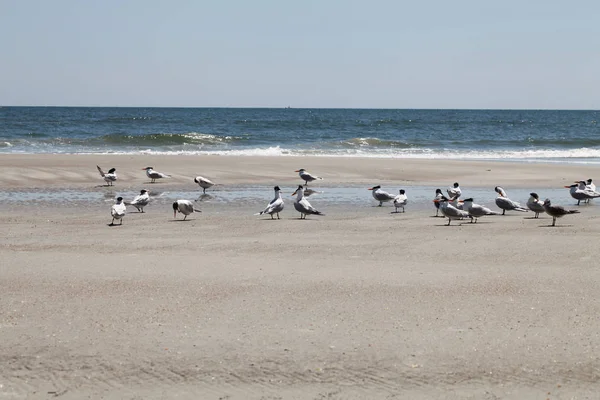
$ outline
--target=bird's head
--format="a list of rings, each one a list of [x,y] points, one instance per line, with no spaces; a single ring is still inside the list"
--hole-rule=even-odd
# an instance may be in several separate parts
[[[537,193],[533,192],[529,194],[531,195],[530,196],[537,200],[539,200],[539,197]]]
[[[301,169],[294,171],[297,172],[301,173],[305,172],[305,169],[301,168]]]
[[[291,196],[295,196],[298,192],[299,190],[302,194],[303,192],[303,186],[301,185],[300,184],[294,193],[293,192]]]
[[[112,173],[111,174],[115,172],[116,170],[116,168],[112,168],[108,170],[108,173]]]
[[[405,194],[405,190],[404,189],[400,189],[399,192],[399,194]]]
[[[377,190],[381,188],[381,186],[379,185],[375,186],[374,186],[368,189],[369,190]]]
[[[147,170],[145,171],[151,170],[154,168],[152,167],[144,167],[146,168],[142,168],[142,170]]]

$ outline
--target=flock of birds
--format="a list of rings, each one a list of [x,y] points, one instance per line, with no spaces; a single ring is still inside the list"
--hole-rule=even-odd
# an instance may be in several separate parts
[[[569,210],[559,205],[553,205],[550,199],[541,201],[537,193],[531,192],[525,207],[509,198],[506,191],[501,187],[497,186],[494,190],[498,195],[495,200],[496,205],[501,209],[501,213],[475,203],[473,198],[460,199],[462,191],[457,181],[447,191],[448,197],[444,195],[441,189],[437,189],[433,200],[436,210],[436,218],[441,211],[442,217],[448,218],[448,226],[454,220],[461,220],[470,219],[470,223],[477,223],[478,218],[489,215],[505,215],[506,211],[534,212],[537,219],[541,213],[546,213],[553,218],[552,226],[555,226],[557,219],[569,214],[579,213],[579,210]],[[306,197],[313,192],[308,189],[308,183],[322,178],[311,174],[304,169],[295,170],[304,182],[306,187],[300,184],[292,196],[297,196],[293,206],[300,214],[300,219],[304,219],[309,215],[325,215],[310,204]],[[148,190],[143,189],[129,202],[125,202],[122,197],[117,197],[116,202],[111,208],[112,220],[110,226],[114,225],[115,220],[122,222],[126,212],[126,205],[134,206],[141,214],[150,201]],[[395,208],[395,212],[405,212],[405,207],[409,201],[404,189],[400,189],[398,195],[394,195],[382,190],[381,185],[367,189],[372,191],[373,198],[378,201],[380,207],[386,202],[392,202]],[[569,189],[570,195],[578,201],[577,206],[583,201],[587,202],[600,196],[591,178],[586,181],[577,181],[573,184],[565,187]],[[279,186],[274,187],[275,196],[265,209],[254,215],[270,215],[273,220],[275,216],[280,219],[279,213],[284,209],[284,203]],[[183,199],[175,201],[172,205],[175,219],[178,212],[184,215],[184,220],[191,214],[202,211],[196,209],[192,201]],[[105,173],[98,165],[98,171],[109,187],[117,180],[116,169],[112,168]],[[147,176],[153,184],[157,179],[170,178],[169,175],[155,171],[153,167],[144,167]],[[198,175],[194,180],[203,190],[203,194],[214,185],[213,181]]]

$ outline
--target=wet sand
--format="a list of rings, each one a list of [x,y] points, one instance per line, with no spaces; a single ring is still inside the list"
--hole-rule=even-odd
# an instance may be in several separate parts
[[[175,222],[167,200],[150,204],[145,214],[128,212],[122,226],[109,227],[110,196],[37,203],[30,209],[8,200],[0,205],[3,234],[0,243],[2,299],[0,306],[0,398],[124,398],[283,399],[364,398],[456,399],[595,398],[600,388],[598,313],[600,205],[579,206],[580,214],[567,216],[551,229],[549,217],[517,213],[461,224],[434,217],[431,203],[409,203],[405,214],[392,214],[393,206],[377,207],[365,191],[365,203],[338,203],[317,195],[310,201],[328,215],[300,221],[288,195],[281,221],[254,216],[271,198],[270,190],[262,200],[206,201],[189,222]],[[446,188],[457,179],[465,191],[500,184],[512,188],[554,189],[574,180],[596,176],[596,168],[587,166],[445,161],[309,158],[97,156],[35,156],[0,156],[1,186],[14,193],[71,189],[80,192],[133,191],[150,185],[141,168],[150,165],[174,177],[151,186],[151,190],[190,191],[190,199],[200,194],[191,180],[197,173],[218,181],[215,197],[231,185],[285,185],[291,188],[300,183],[293,170],[303,167],[326,178],[313,186],[387,184],[391,187],[420,184]],[[94,168],[116,166],[119,178],[114,189],[94,187],[103,183]],[[567,193],[557,202],[577,209]]]

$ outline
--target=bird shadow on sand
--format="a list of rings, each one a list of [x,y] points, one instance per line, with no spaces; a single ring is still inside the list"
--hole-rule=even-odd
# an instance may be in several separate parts
[[[172,220],[169,220],[169,222],[187,222],[194,221],[194,219],[186,220],[188,219],[183,220],[185,219],[176,219]]]
[[[557,224],[553,226],[553,225],[549,224],[551,225],[540,225],[539,228],[554,228],[569,227],[573,227],[574,225],[561,224]]]
[[[110,223],[106,225],[110,227],[118,226],[122,226],[122,224],[118,224]]]
[[[198,202],[209,201],[215,198],[215,196],[208,194],[202,194],[194,201]]]
[[[537,217],[539,218],[531,217],[525,217],[522,219],[529,220],[535,220],[544,219],[548,219],[546,218],[541,218]]]
[[[93,188],[112,188],[115,186],[113,185],[97,185],[93,186]]]

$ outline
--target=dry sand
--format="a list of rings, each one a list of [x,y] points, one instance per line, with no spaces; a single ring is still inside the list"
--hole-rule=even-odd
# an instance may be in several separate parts
[[[108,227],[110,202],[76,204],[66,199],[55,204],[36,204],[31,210],[10,201],[0,205],[0,272],[0,398],[125,399],[183,398],[196,399],[596,399],[600,390],[599,255],[600,205],[580,206],[581,214],[564,217],[553,229],[547,216],[537,220],[523,214],[484,218],[478,223],[446,226],[444,219],[431,217],[433,207],[409,204],[405,214],[390,214],[392,207],[328,205],[326,216],[298,220],[290,199],[279,222],[251,215],[266,204],[240,202],[232,206],[208,204],[188,222],[174,222],[168,206],[148,206],[146,214],[128,213],[122,226]],[[500,184],[515,187],[552,187],[580,178],[599,176],[595,167],[573,165],[370,159],[149,156],[1,156],[0,186],[9,191],[65,189],[104,191],[94,165],[118,168],[117,188],[136,188],[148,181],[140,168],[150,165],[174,176],[155,187],[182,187],[198,192],[190,178],[201,173],[222,185],[300,183],[292,171],[301,167],[326,176],[327,182],[342,185],[388,181],[448,186],[455,178],[464,187]]]

